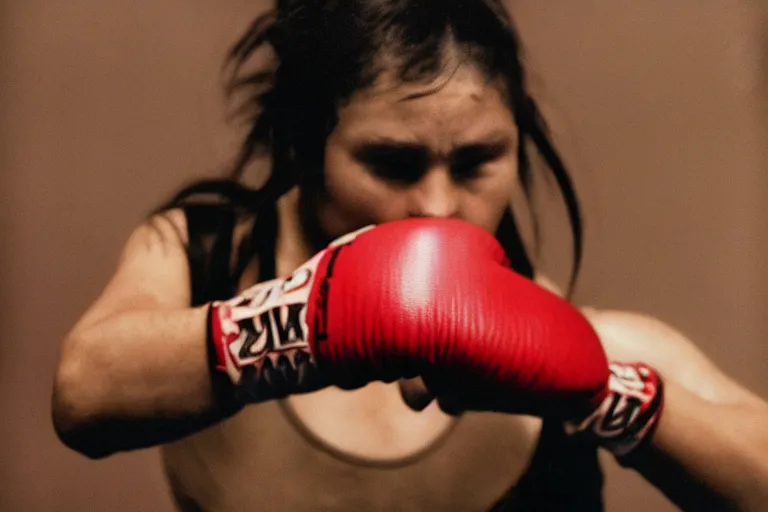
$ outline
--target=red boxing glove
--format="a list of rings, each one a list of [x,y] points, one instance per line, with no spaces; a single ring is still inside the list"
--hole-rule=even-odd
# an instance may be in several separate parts
[[[504,397],[490,408],[512,412],[571,418],[592,412],[606,396],[609,370],[602,346],[587,320],[571,305],[510,270],[503,249],[492,235],[465,222],[441,219],[410,219],[381,225],[346,237],[314,257],[289,279],[260,284],[231,302],[212,306],[212,334],[218,350],[220,368],[227,369],[235,382],[242,382],[268,397],[267,388],[283,387],[285,392],[307,391],[330,384],[353,388],[375,380],[393,380],[404,376],[425,375],[431,387],[477,392],[481,396]],[[306,370],[316,366],[321,372]]]
[[[380,379],[393,369],[400,375],[415,373],[424,375],[432,390],[452,389],[482,397],[500,397],[487,407],[508,412],[574,417],[592,410],[605,398],[609,369],[600,341],[586,319],[570,304],[510,270],[503,248],[491,234],[459,220],[412,219],[383,225],[356,238],[352,244],[336,249],[332,268],[325,280],[327,293],[320,302],[310,303],[309,318],[317,311],[321,327],[314,348],[319,360],[359,369]]]

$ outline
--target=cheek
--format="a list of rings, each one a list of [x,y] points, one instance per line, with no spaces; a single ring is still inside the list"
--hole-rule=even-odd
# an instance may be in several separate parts
[[[495,232],[505,211],[509,208],[517,185],[516,173],[512,172],[503,172],[480,181],[467,191],[461,208],[464,219],[485,229],[490,232]]]
[[[500,222],[504,212],[510,205],[511,199],[508,195],[499,193],[499,190],[492,190],[485,193],[469,195],[465,200],[462,206],[462,214],[463,219],[484,229],[489,232],[494,233]]]

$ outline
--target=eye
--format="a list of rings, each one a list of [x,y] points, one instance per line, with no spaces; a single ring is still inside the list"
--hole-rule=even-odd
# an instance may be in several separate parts
[[[451,173],[454,179],[459,182],[474,179],[480,176],[482,172],[483,166],[501,158],[507,151],[508,145],[503,142],[491,144],[480,144],[465,146],[455,151],[451,158]]]
[[[456,162],[451,165],[451,177],[457,182],[465,181],[477,178],[481,174],[482,166],[485,161],[477,160],[465,160],[467,161]]]
[[[353,154],[357,160],[363,164],[378,177],[394,182],[415,183],[422,177],[428,166],[429,159],[426,149],[416,146],[393,144],[369,144],[357,149]]]

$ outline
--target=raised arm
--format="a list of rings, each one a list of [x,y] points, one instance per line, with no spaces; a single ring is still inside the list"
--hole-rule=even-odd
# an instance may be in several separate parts
[[[61,440],[71,448],[93,458],[103,457],[116,452],[155,445],[174,440],[207,426],[234,413],[238,407],[220,397],[228,394],[213,392],[228,383],[221,375],[210,373],[206,343],[207,307],[190,308],[190,289],[186,249],[186,224],[182,211],[172,211],[138,227],[129,238],[123,250],[115,273],[99,298],[89,308],[63,341],[54,383],[52,406],[53,423]]]
[[[665,406],[657,429],[650,443],[638,451],[629,465],[685,510],[766,510],[768,498],[768,406],[765,401],[726,375],[709,360],[681,333],[660,321],[644,315],[618,311],[592,311],[587,313],[600,336],[609,357],[627,361],[637,360],[647,362],[659,370],[665,381]]]

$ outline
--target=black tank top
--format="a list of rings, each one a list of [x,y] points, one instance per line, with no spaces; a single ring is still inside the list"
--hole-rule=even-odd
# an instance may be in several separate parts
[[[517,511],[556,511],[575,510],[589,512],[603,511],[602,487],[603,477],[595,446],[566,436],[557,421],[544,421],[538,444],[525,474],[516,482],[510,482],[508,490],[488,512]],[[275,278],[275,245],[277,233],[277,213],[275,208],[265,208],[255,220],[252,234],[236,247],[240,268],[232,269],[235,214],[218,206],[195,205],[185,207],[189,241],[188,250],[193,307],[210,301],[230,298],[237,293],[239,284],[233,276],[239,276],[247,263],[247,255],[256,255],[259,263],[259,281]]]

